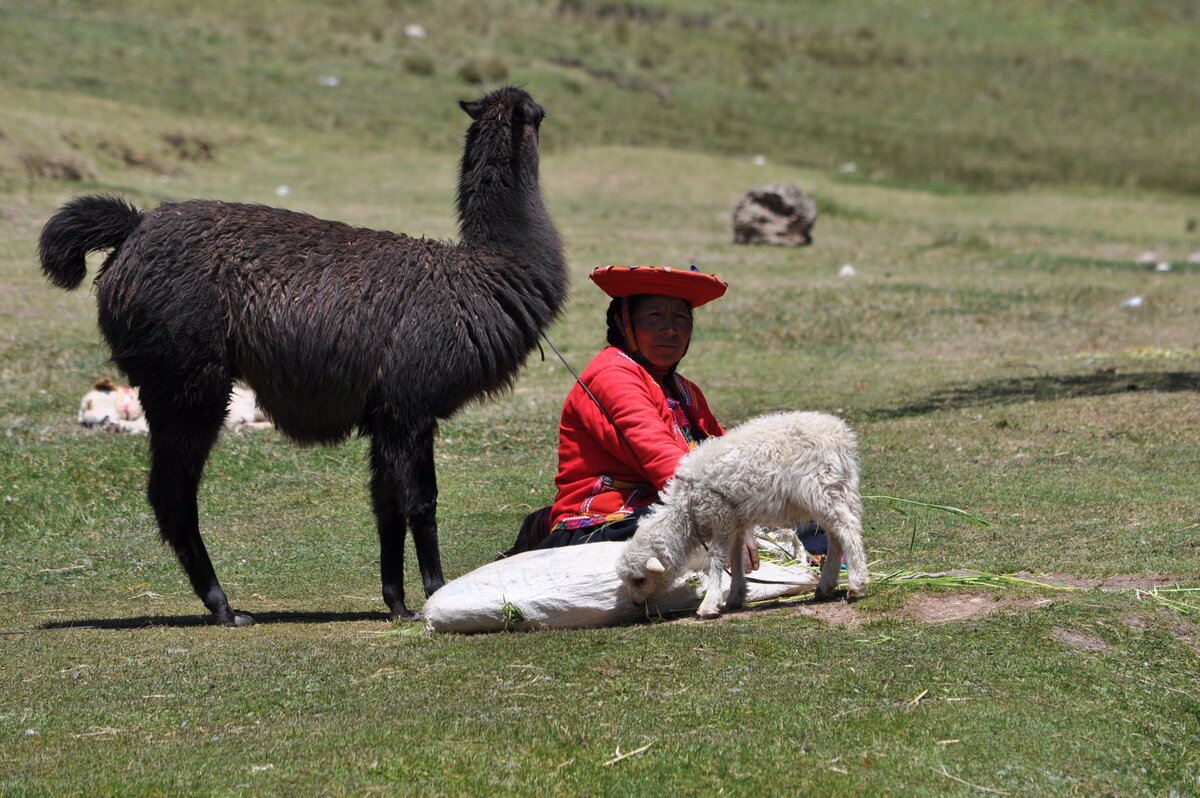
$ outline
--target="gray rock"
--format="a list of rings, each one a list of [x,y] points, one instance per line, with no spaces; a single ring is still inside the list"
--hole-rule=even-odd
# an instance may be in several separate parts
[[[734,243],[744,244],[801,245],[811,244],[813,240],[811,232],[818,214],[816,202],[795,185],[777,183],[753,187],[738,201],[733,213]]]

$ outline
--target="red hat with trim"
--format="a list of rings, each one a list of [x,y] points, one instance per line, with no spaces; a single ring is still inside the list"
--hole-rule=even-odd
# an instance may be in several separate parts
[[[726,294],[728,284],[713,275],[701,272],[693,266],[686,270],[651,266],[608,266],[594,268],[588,277],[608,295],[615,298],[623,298],[639,294],[653,294],[670,296],[685,299],[694,309]]]

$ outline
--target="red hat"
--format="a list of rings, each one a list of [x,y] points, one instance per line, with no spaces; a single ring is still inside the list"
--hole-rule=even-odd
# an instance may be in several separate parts
[[[610,297],[623,298],[638,294],[657,294],[685,299],[693,308],[698,307],[722,296],[727,290],[728,284],[712,275],[701,272],[694,266],[687,270],[649,266],[608,266],[594,268],[588,277]]]

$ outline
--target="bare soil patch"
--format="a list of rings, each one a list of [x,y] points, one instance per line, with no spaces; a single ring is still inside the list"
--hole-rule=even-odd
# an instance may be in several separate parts
[[[1073,648],[1088,651],[1103,651],[1108,649],[1109,645],[1099,637],[1088,633],[1060,628],[1056,628],[1050,633],[1050,637]]]
[[[841,626],[856,627],[865,621],[864,614],[859,612],[854,605],[839,601],[830,602],[806,602],[796,608],[796,614],[817,618],[832,625]]]
[[[1133,589],[1150,590],[1194,583],[1194,579],[1190,580],[1177,576],[1162,574],[1122,574],[1105,577],[1082,577],[1058,574],[1037,574],[1026,572],[1018,572],[1018,577],[1043,584],[1085,588],[1097,588],[1105,590],[1128,590]]]
[[[1052,600],[1047,598],[1021,598],[1017,599],[998,597],[993,593],[981,591],[970,591],[962,593],[915,594],[899,612],[891,616],[923,622],[937,623],[966,620],[987,616],[1000,611],[1012,609],[1024,609],[1050,605]]]
[[[1055,599],[1040,597],[1005,598],[987,591],[970,590],[956,593],[918,593],[911,596],[900,610],[886,613],[861,612],[855,605],[839,601],[825,602],[809,601],[797,606],[794,614],[817,618],[832,625],[855,627],[869,620],[893,618],[929,623],[942,623],[969,620],[990,615],[997,612],[1036,608],[1049,605]]]

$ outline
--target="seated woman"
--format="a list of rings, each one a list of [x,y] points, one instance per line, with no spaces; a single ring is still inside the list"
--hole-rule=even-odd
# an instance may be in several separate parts
[[[606,312],[608,345],[589,363],[564,402],[560,425],[555,504],[528,516],[515,545],[506,555],[531,549],[628,538],[636,531],[638,518],[647,512],[674,472],[679,460],[705,438],[723,434],[722,427],[709,409],[701,390],[676,371],[691,342],[694,309],[725,294],[727,283],[699,271],[644,266],[622,267],[595,268],[589,278],[612,299]],[[744,561],[747,571],[758,568],[757,544],[751,538]]]

